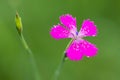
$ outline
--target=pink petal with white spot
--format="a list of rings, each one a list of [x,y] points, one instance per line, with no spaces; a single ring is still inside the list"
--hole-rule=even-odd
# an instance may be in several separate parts
[[[53,38],[58,39],[65,38],[69,38],[69,36],[70,32],[60,25],[58,25],[60,24],[56,25],[53,27],[51,29],[50,33]]]
[[[81,46],[80,42],[74,41],[70,44],[70,45],[66,51],[66,55],[70,60],[77,61],[82,60],[83,54],[83,53],[80,47],[81,47]]]
[[[92,57],[96,55],[98,51],[98,50],[94,44],[92,44],[89,42],[85,40],[81,40],[77,41],[76,40],[72,42],[66,51],[66,53],[67,57],[71,60],[77,61],[82,59],[83,56]]]
[[[75,29],[76,29],[76,18],[73,18],[72,15],[68,14],[66,14],[61,16],[60,15],[60,20],[62,24],[70,30]]]
[[[92,57],[96,55],[98,51],[98,48],[93,44],[85,40],[81,40],[80,48],[84,54],[84,55],[88,57]]]
[[[97,34],[97,28],[93,21],[91,21],[88,19],[83,21],[81,29],[78,35],[81,36],[85,36],[83,37],[88,36],[96,36]]]

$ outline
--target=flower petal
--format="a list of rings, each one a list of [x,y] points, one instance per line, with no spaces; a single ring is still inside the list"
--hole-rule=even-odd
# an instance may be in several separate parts
[[[92,44],[89,42],[85,40],[80,40],[78,41],[76,40],[72,42],[66,51],[66,53],[67,57],[71,60],[75,60],[76,61],[81,60],[83,56],[92,57],[96,55],[98,50],[94,44]]]
[[[85,40],[81,40],[81,42],[80,47],[82,48],[80,48],[83,52],[85,56],[90,57],[92,57],[96,55],[98,51],[98,48],[93,44]]]
[[[65,38],[69,38],[69,35],[71,33],[59,24],[57,26],[56,24],[53,28],[52,26],[50,33],[53,38],[58,39]]]
[[[81,46],[80,43],[76,42],[78,41],[73,41],[70,45],[66,51],[66,56],[71,60],[77,61],[82,59],[83,55],[83,53],[80,47]]]
[[[60,16],[60,20],[62,24],[66,27],[71,30],[74,29],[76,29],[76,18],[73,18],[72,15],[68,14],[67,14]]]
[[[80,35],[85,36],[96,36],[97,34],[97,28],[93,21],[91,21],[88,19],[83,21],[81,29],[78,35],[78,36],[82,36]]]

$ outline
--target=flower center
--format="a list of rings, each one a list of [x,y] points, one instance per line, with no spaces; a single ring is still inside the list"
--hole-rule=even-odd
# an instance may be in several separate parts
[[[78,31],[76,31],[76,35],[78,35]]]
[[[78,37],[78,33],[79,32],[75,31],[71,33],[73,37],[74,40],[78,40],[79,36]]]
[[[73,39],[77,41],[81,40],[83,37],[82,35],[78,35],[79,32],[76,31],[76,34],[72,35],[74,36]]]

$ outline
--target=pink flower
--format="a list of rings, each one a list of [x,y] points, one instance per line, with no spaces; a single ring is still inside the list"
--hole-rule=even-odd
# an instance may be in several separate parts
[[[96,46],[95,45],[91,43],[86,40],[82,39],[85,37],[90,36],[96,36],[97,34],[97,28],[93,21],[91,21],[88,19],[83,21],[82,26],[79,32],[77,30],[76,22],[76,18],[72,17],[72,15],[66,14],[61,16],[60,15],[60,20],[61,24],[55,25],[54,26],[53,28],[52,26],[50,33],[52,37],[58,40],[58,39],[67,38],[71,38],[73,39],[71,43],[67,49],[66,51],[66,55],[70,60],[74,60],[77,61],[82,59],[84,57],[82,56],[92,57],[96,55],[98,50]]]

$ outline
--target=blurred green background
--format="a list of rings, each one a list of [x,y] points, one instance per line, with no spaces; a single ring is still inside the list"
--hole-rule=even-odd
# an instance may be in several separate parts
[[[30,61],[29,61],[27,53],[22,44],[19,38],[17,31],[15,27],[15,15],[17,10],[22,18],[22,20],[24,29],[23,33],[26,40],[29,46],[33,52],[35,57],[36,62],[41,76],[41,80],[52,80],[51,78],[59,63],[64,50],[70,39],[66,39],[58,40],[58,41],[52,38],[51,37],[49,33],[51,27],[54,25],[59,23],[59,17],[60,15],[68,13],[72,15],[77,18],[77,23],[78,29],[80,29],[82,21],[85,19],[89,18],[94,21],[98,28],[98,36],[96,37],[90,37],[86,38],[86,39],[95,44],[96,44],[99,49],[98,55],[96,57],[92,58],[88,58],[84,57],[82,61],[75,62],[68,60],[66,61],[59,77],[59,80],[120,80],[120,51],[119,53],[120,47],[120,0],[0,0],[0,80],[34,80],[34,76],[32,70]]]

